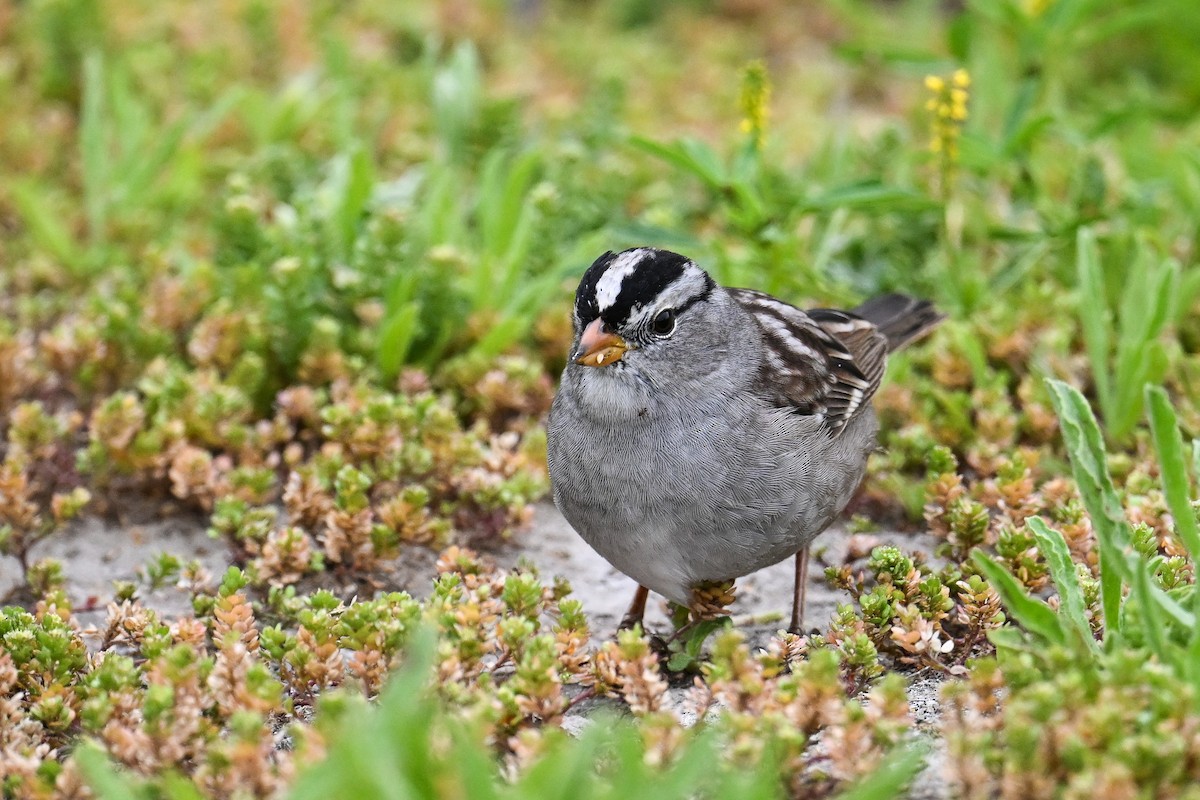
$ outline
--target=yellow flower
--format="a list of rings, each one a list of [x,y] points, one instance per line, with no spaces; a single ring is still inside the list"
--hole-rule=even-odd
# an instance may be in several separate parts
[[[765,64],[760,60],[749,62],[743,71],[740,98],[740,105],[743,115],[740,128],[743,132],[749,134],[755,150],[760,149],[766,128],[769,115],[769,103],[771,88]]]
[[[958,157],[958,142],[962,127],[968,116],[970,76],[967,70],[960,68],[952,73],[948,79],[937,75],[925,76],[924,85],[932,95],[923,106],[932,116],[932,133],[929,146],[930,151],[941,156],[943,173],[949,175]]]
[[[1025,12],[1029,17],[1034,18],[1040,17],[1052,4],[1053,0],[1024,0],[1023,4]]]

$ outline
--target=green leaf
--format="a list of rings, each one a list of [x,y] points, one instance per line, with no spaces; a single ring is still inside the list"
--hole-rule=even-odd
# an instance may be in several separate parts
[[[321,187],[321,193],[326,204],[326,211],[331,237],[341,258],[348,258],[358,235],[358,231],[374,185],[373,167],[364,148],[359,146],[349,153],[338,154],[330,163],[329,176]]]
[[[1026,77],[1020,83],[1006,115],[1001,134],[1003,151],[1007,154],[1014,155],[1027,148],[1030,138],[1029,134],[1031,113],[1036,106],[1041,89],[1041,81],[1032,77]]]
[[[629,139],[630,144],[660,159],[682,171],[700,179],[713,189],[722,189],[728,182],[726,172],[717,155],[708,145],[695,139],[685,138],[670,144],[665,144],[640,136],[634,136]]]
[[[1063,626],[1057,614],[1044,602],[1031,596],[1020,582],[1000,564],[980,550],[975,550],[972,554],[973,561],[996,590],[1013,618],[1024,628],[1048,643],[1063,645],[1068,641]]]
[[[1160,662],[1166,665],[1171,664],[1167,648],[1166,625],[1161,612],[1162,610],[1152,593],[1151,579],[1148,568],[1135,569],[1133,573],[1132,590],[1141,611],[1141,628],[1151,649],[1157,656]]]
[[[105,116],[106,83],[103,59],[99,53],[93,52],[85,57],[83,68],[83,96],[80,117],[79,141],[85,205],[90,236],[93,243],[101,242],[106,232],[107,200],[110,155],[107,151],[104,120]]]
[[[886,212],[903,211],[917,211],[937,209],[941,207],[941,203],[921,192],[882,184],[877,181],[865,181],[835,188],[816,196],[804,200],[803,209],[809,211],[825,211],[842,208],[864,211]]]
[[[381,324],[377,344],[376,362],[382,374],[388,379],[398,374],[402,365],[406,362],[411,345],[417,333],[421,307],[419,302],[413,301],[394,313]]]
[[[122,800],[145,795],[135,785],[130,777],[122,775],[111,762],[107,754],[99,744],[89,741],[76,748],[74,755],[82,773],[86,783],[101,800]]]
[[[34,243],[64,264],[76,275],[82,274],[86,266],[86,255],[76,242],[60,211],[53,207],[45,190],[33,181],[18,180],[10,184],[10,196]]]
[[[1161,381],[1168,366],[1166,355],[1161,343],[1157,340],[1169,319],[1179,280],[1179,265],[1171,259],[1150,266],[1151,258],[1143,249],[1127,278],[1120,313],[1120,322],[1113,383],[1117,396],[1112,408],[1106,411],[1106,422],[1111,436],[1121,440],[1134,428],[1141,413],[1144,385]]]
[[[852,786],[837,795],[838,800],[888,800],[902,796],[912,781],[923,768],[931,748],[926,742],[918,740],[892,751],[887,756],[880,765]]]
[[[509,255],[519,231],[532,208],[527,201],[528,193],[536,178],[540,160],[536,151],[529,151],[516,156],[501,147],[490,151],[485,159],[479,180],[480,187],[476,211],[481,231],[481,243],[485,252],[498,257]]]
[[[1093,413],[1080,392],[1064,382],[1048,379],[1047,384],[1060,424],[1075,480],[1096,532],[1100,553],[1100,581],[1107,640],[1109,633],[1119,633],[1123,579],[1129,573],[1122,554],[1130,544],[1131,536],[1120,501],[1107,468],[1103,439]]]
[[[670,656],[667,662],[667,668],[672,672],[682,672],[694,665],[695,661],[693,656],[686,651],[677,651]]]
[[[505,796],[517,800],[521,798],[546,798],[550,800],[570,800],[574,797],[589,795],[585,787],[592,781],[591,768],[597,756],[597,751],[604,747],[608,739],[625,735],[628,724],[620,720],[600,718],[595,720],[578,740],[565,740],[547,752],[520,775],[513,787]],[[474,794],[466,793],[466,797],[475,798]]]
[[[1175,524],[1175,530],[1186,547],[1193,564],[1200,564],[1200,531],[1192,505],[1191,494],[1183,443],[1174,409],[1165,390],[1156,386],[1146,386],[1145,393],[1153,440],[1158,459],[1163,490]],[[1200,603],[1200,591],[1194,595]]]
[[[164,791],[168,800],[205,800],[206,796],[196,785],[191,778],[177,772],[171,771],[163,777],[162,782]]]
[[[1104,286],[1104,279],[1097,250],[1094,234],[1090,228],[1084,227],[1079,229],[1076,239],[1076,263],[1081,296],[1079,300],[1079,315],[1094,382],[1101,406],[1106,416],[1112,413],[1113,398],[1109,374],[1109,355],[1111,351],[1109,333],[1113,325],[1112,315]]]
[[[697,623],[688,638],[686,648],[688,653],[698,658],[705,642],[712,634],[718,631],[732,628],[732,620],[728,615],[715,618],[703,620]]]
[[[1026,525],[1033,534],[1039,550],[1045,559],[1060,597],[1059,616],[1066,619],[1068,631],[1073,635],[1074,645],[1081,645],[1086,649],[1094,651],[1098,649],[1086,613],[1086,606],[1075,565],[1063,536],[1059,531],[1051,529],[1040,517],[1034,516],[1027,520]]]

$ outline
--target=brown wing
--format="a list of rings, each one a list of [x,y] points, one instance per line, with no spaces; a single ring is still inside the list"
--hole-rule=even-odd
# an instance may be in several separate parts
[[[816,309],[806,312],[761,292],[745,289],[729,289],[730,295],[750,313],[759,325],[769,346],[761,374],[764,391],[781,406],[794,408],[798,413],[822,416],[835,435],[867,404],[879,385],[886,365],[887,339],[873,324],[851,313],[829,309]]]

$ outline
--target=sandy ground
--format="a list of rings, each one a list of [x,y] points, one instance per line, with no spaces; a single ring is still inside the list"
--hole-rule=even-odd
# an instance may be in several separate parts
[[[49,557],[62,561],[72,598],[81,610],[108,601],[114,580],[137,580],[139,568],[163,551],[186,559],[197,559],[218,578],[229,562],[223,544],[207,536],[202,518],[184,515],[137,524],[86,517],[34,546],[32,560]],[[533,564],[545,576],[566,576],[587,611],[597,638],[612,635],[633,594],[635,583],[614,569],[579,538],[550,503],[537,505],[531,527],[485,553],[504,568],[524,561]],[[837,525],[818,539],[810,569],[807,599],[806,628],[823,628],[839,603],[848,601],[843,593],[828,586],[823,577],[824,566],[843,563],[852,544],[860,550],[865,543],[893,543],[906,548],[931,549],[933,543],[926,537],[896,532],[880,532],[856,539]],[[785,626],[791,603],[793,563],[789,560],[739,580],[733,612],[751,641],[757,642]],[[434,572],[435,554],[420,548],[408,548],[398,560],[394,573],[384,579],[385,588],[406,590],[420,597],[427,595]],[[170,587],[143,594],[144,603],[168,615],[188,612],[184,596]],[[18,583],[19,570],[14,559],[0,558],[0,597]],[[646,623],[653,630],[668,628],[664,601],[652,595]],[[747,617],[760,618],[746,625]]]
[[[186,559],[197,559],[217,578],[229,564],[224,545],[206,535],[204,519],[194,516],[179,516],[138,524],[120,523],[89,516],[77,521],[66,530],[41,542],[33,549],[32,558],[54,557],[62,562],[81,623],[102,623],[114,580],[138,580],[138,568],[164,551]],[[485,554],[506,568],[523,561],[533,564],[546,577],[557,575],[567,577],[585,608],[597,639],[612,636],[634,592],[635,582],[621,574],[583,543],[551,504],[537,505],[531,527]],[[850,549],[860,550],[877,543],[892,543],[905,548],[932,551],[933,542],[927,537],[899,532],[881,532],[857,538],[837,525],[818,539],[808,577],[806,628],[825,628],[838,603],[849,601],[844,593],[825,584],[824,566],[843,564]],[[738,581],[736,602],[731,610],[752,645],[760,646],[787,623],[792,594],[793,565],[791,559]],[[434,573],[435,553],[412,547],[402,555],[384,588],[406,590],[419,597],[427,596]],[[909,690],[918,730],[928,735],[935,728],[938,714],[938,680],[915,679]],[[930,763],[911,791],[911,796],[925,800],[947,796],[939,765],[944,757],[936,740]],[[172,587],[142,593],[143,602],[169,617],[191,612],[186,596]],[[648,630],[669,630],[664,601],[652,595],[647,614]],[[0,559],[0,598],[18,583],[19,569],[14,559]],[[355,587],[347,585],[338,593],[351,597]],[[583,703],[580,708],[585,714],[594,709]]]
[[[612,636],[632,597],[637,584],[613,568],[582,541],[551,504],[542,504],[537,508],[531,530],[524,533],[510,546],[497,553],[497,560],[505,565],[525,557],[547,575],[561,575],[568,578],[587,611],[597,637]],[[786,626],[791,609],[794,566],[790,559],[737,581],[736,600],[731,610],[751,642],[758,643]],[[849,602],[847,595],[826,585],[823,575],[825,566],[843,564],[853,536],[836,525],[816,542],[809,572],[805,628],[822,628],[840,603]],[[895,531],[870,534],[870,540],[881,544],[890,543],[907,548],[932,549],[932,540]],[[666,602],[652,595],[647,614],[647,628],[654,630],[669,628],[665,612]],[[774,616],[774,620],[745,623],[746,617]],[[864,540],[861,536],[855,544],[860,545]]]

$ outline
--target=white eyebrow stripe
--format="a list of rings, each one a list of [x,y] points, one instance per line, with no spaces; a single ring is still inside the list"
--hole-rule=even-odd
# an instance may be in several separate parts
[[[606,270],[596,285],[595,296],[598,310],[602,312],[611,307],[618,297],[624,280],[632,273],[647,254],[647,250],[643,247],[620,254]]]

